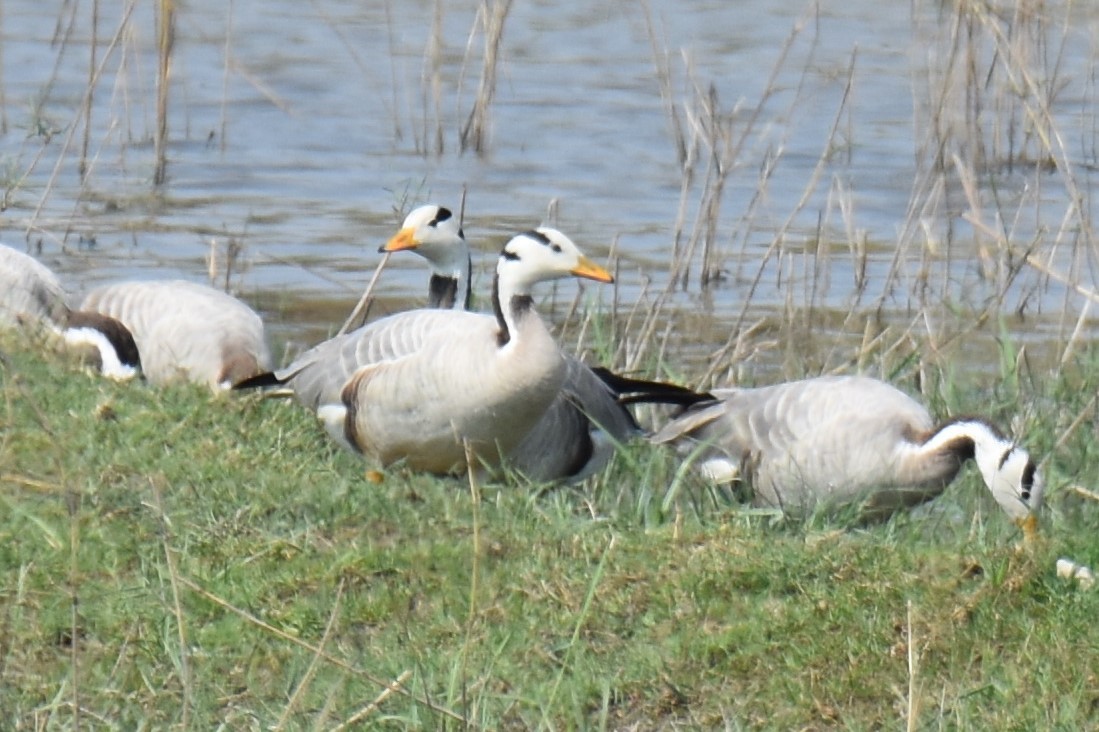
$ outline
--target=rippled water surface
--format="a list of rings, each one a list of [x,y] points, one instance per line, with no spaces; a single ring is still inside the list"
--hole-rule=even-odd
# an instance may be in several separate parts
[[[484,45],[476,2],[247,0],[184,3],[178,13],[170,79],[166,184],[153,186],[157,29],[152,4],[101,3],[92,82],[92,4],[6,0],[0,18],[3,132],[0,153],[7,207],[0,222],[7,243],[29,245],[65,277],[74,296],[103,281],[140,276],[206,278],[211,246],[244,245],[232,287],[264,311],[278,340],[306,344],[337,326],[380,260],[376,251],[412,204],[430,201],[457,208],[466,190],[465,232],[479,252],[475,288],[486,293],[494,254],[509,233],[543,223],[555,201],[554,222],[596,258],[618,257],[619,284],[612,291],[586,286],[584,296],[648,310],[668,285],[674,260],[689,264],[690,279],[671,294],[651,338],[667,338],[672,359],[702,366],[739,331],[756,325],[743,350],[773,369],[823,333],[837,336],[815,361],[821,368],[842,365],[873,335],[866,326],[907,328],[949,302],[948,313],[999,314],[1018,337],[1056,355],[1077,327],[1095,288],[1091,179],[1096,160],[1093,75],[1098,12],[1048,3],[1042,20],[1015,19],[1007,2],[997,23],[959,29],[953,14],[933,3],[803,2],[515,2],[505,21],[484,151],[462,150],[458,136],[478,94]],[[1042,104],[1014,102],[988,79],[969,101],[932,83],[963,48],[987,61],[996,43],[1020,55],[1012,62],[1055,90]],[[421,302],[426,274],[417,260],[394,258],[379,282],[380,311]],[[706,200],[713,200],[712,259],[685,254]],[[576,289],[561,285],[553,315],[560,320]],[[713,119],[725,136],[717,152],[704,141]],[[672,109],[691,155],[679,158]],[[720,192],[706,183],[720,157],[723,174]],[[983,355],[954,346],[979,369]],[[1018,38],[996,38],[992,28],[1014,28]],[[934,340],[938,325],[925,322],[916,329]],[[705,265],[715,276],[706,288],[698,280]],[[88,174],[78,171],[86,134]],[[805,318],[801,342],[788,324]]]

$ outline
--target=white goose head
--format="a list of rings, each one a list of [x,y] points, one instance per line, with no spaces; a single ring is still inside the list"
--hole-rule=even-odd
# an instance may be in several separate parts
[[[460,225],[449,209],[436,205],[425,205],[415,209],[407,215],[400,229],[379,251],[384,252],[412,251],[426,259],[433,269],[429,287],[429,307],[468,309],[470,296],[470,273],[471,265],[469,248]]]
[[[89,346],[95,350],[100,372],[105,376],[117,381],[125,381],[137,377],[141,372],[140,355],[135,341],[130,331],[117,319],[93,311],[72,311],[69,315],[67,324],[61,331],[62,338],[69,344],[76,347]]]
[[[498,261],[493,290],[493,304],[501,329],[498,339],[501,345],[507,344],[516,321],[532,308],[531,287],[540,282],[572,276],[607,283],[614,282],[613,277],[607,270],[588,259],[569,238],[556,229],[543,227],[515,236],[506,243]]]
[[[988,489],[1001,508],[1022,528],[1029,538],[1034,532],[1037,525],[1037,512],[1043,501],[1044,479],[1026,450],[1003,436],[992,426],[980,419],[964,419],[946,425],[932,440],[941,444],[962,444],[959,454],[971,453]],[[970,453],[967,445],[972,445]]]

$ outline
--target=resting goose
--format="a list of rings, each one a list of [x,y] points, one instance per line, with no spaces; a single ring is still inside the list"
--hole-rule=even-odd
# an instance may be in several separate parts
[[[188,281],[169,280],[165,281],[134,281],[111,284],[96,288],[87,295],[81,307],[82,311],[97,313],[117,319],[131,332],[137,345],[144,375],[153,384],[163,384],[178,380],[186,380],[223,389],[271,367],[261,316],[238,299],[217,289]]]
[[[582,255],[573,242],[558,230],[542,228],[513,237],[503,248],[497,264],[493,292],[494,316],[457,310],[426,309],[394,314],[313,348],[284,370],[241,386],[288,384],[302,403],[315,409],[336,440],[387,465],[403,459],[411,469],[448,474],[466,469],[466,441],[482,467],[494,469],[534,425],[559,392],[567,371],[566,361],[534,308],[530,289],[539,282],[571,275],[611,283],[611,274]],[[339,383],[338,396],[332,399],[333,385]]]
[[[61,326],[65,321],[68,311],[64,290],[57,275],[32,256],[6,245],[0,244],[0,325],[11,326],[45,323]]]
[[[471,270],[470,251],[459,223],[448,208],[435,205],[424,205],[415,209],[406,216],[399,231],[387,243],[380,247],[379,252],[413,251],[428,261],[432,270],[428,291],[428,307],[466,310],[470,308],[471,292],[470,286]]]
[[[757,388],[713,389],[714,401],[695,405],[651,437],[656,444],[671,443],[700,455],[704,475],[718,483],[742,479],[751,485],[756,505],[776,507],[795,514],[806,513],[818,505],[840,505],[863,501],[868,516],[881,516],[937,497],[954,478],[965,461],[973,457],[988,489],[1002,509],[1030,534],[1036,529],[1036,512],[1043,498],[1043,480],[1026,450],[1009,440],[983,419],[957,418],[936,427],[926,408],[904,393],[880,380],[855,376],[827,376]]]
[[[116,320],[98,313],[71,311],[67,304],[64,290],[57,275],[36,259],[25,253],[0,243],[0,326],[41,327],[60,335],[66,343],[77,348],[90,347],[94,352],[94,359],[100,372],[113,379],[124,380],[134,377],[140,370],[140,359],[132,336],[126,328]]]
[[[566,373],[563,386],[541,418],[508,458],[509,466],[536,482],[579,481],[601,470],[609,461],[616,447],[633,437],[642,435],[642,431],[627,408],[618,402],[626,391],[636,394],[643,390],[649,394],[645,401],[686,404],[705,398],[686,389],[667,384],[624,379],[603,370],[598,374],[574,357],[565,355]],[[428,261],[432,270],[429,288],[429,307],[469,308],[471,252],[461,230],[448,208],[427,204],[414,210],[405,219],[399,232],[380,248],[382,252],[412,251]],[[621,392],[607,383],[614,378]]]

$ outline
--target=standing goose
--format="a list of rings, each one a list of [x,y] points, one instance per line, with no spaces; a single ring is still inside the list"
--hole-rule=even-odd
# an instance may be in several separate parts
[[[303,403],[315,409],[331,434],[342,443],[387,465],[403,459],[411,468],[436,473],[449,473],[466,469],[465,440],[483,467],[494,469],[534,425],[558,393],[567,371],[564,357],[534,309],[531,288],[539,282],[571,275],[611,283],[612,275],[583,256],[572,241],[556,229],[542,228],[513,237],[504,247],[498,261],[492,296],[494,316],[457,310],[425,309],[395,314],[318,345],[283,370],[265,379],[251,379],[246,386],[287,383]],[[345,372],[350,374],[332,400],[333,386]]]
[[[73,311],[67,306],[64,290],[57,275],[36,259],[11,247],[0,244],[0,326],[41,327],[59,334],[66,343],[80,349],[87,347],[92,349],[97,367],[105,376],[120,380],[132,378],[140,371],[140,361],[136,346],[130,332],[115,319],[96,313]]]
[[[936,428],[926,408],[889,384],[871,378],[852,376],[828,376],[757,388],[713,389],[715,401],[697,404],[652,436],[653,443],[671,443],[701,455],[703,475],[718,483],[744,479],[752,486],[756,505],[776,507],[795,514],[805,514],[818,505],[841,505],[863,501],[867,516],[880,516],[936,498],[955,477],[965,461],[973,457],[988,489],[1002,509],[1030,535],[1036,530],[1036,512],[1043,498],[1043,480],[1026,450],[1010,441],[984,420],[971,418],[953,419]]]
[[[99,313],[117,319],[132,333],[139,352],[144,375],[153,384],[163,384],[182,379],[223,389],[271,367],[261,316],[238,299],[211,287],[186,281],[166,281],[131,281],[102,286],[89,293],[82,304],[82,311]]]
[[[509,465],[535,482],[550,482],[559,480],[578,481],[599,471],[609,462],[616,446],[643,433],[630,412],[618,400],[623,393],[645,391],[648,397],[635,397],[635,401],[687,404],[705,398],[686,389],[667,384],[621,379],[603,370],[598,374],[574,357],[565,355],[566,371],[563,386],[543,415],[524,439],[508,457]],[[471,252],[461,230],[447,208],[427,204],[414,210],[406,218],[399,232],[380,248],[382,252],[412,251],[428,261],[433,271],[429,285],[429,307],[469,308]],[[611,379],[618,379],[616,389],[608,384]]]

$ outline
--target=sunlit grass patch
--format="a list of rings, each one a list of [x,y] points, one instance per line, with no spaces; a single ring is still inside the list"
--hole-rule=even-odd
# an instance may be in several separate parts
[[[215,396],[204,388],[112,384],[7,339],[3,341],[0,459],[0,704],[6,726],[126,728],[183,724],[196,728],[335,727],[344,722],[399,728],[479,727],[494,728],[569,727],[894,728],[913,718],[920,727],[989,728],[1085,727],[1096,723],[1099,683],[1094,675],[1096,594],[1053,576],[1058,555],[1099,564],[1094,537],[1099,503],[1061,500],[1046,516],[1044,542],[1027,552],[970,470],[930,509],[866,527],[832,515],[792,523],[745,507],[734,494],[709,490],[668,453],[631,444],[604,473],[581,487],[545,489],[515,480],[478,486],[479,503],[466,482],[386,470],[380,483],[366,479],[364,462],[331,446],[311,417],[291,403],[255,397]],[[1058,486],[1085,479],[1093,436],[1072,432],[1048,463]],[[1026,440],[1051,446],[1068,426],[1061,412],[1034,408]],[[1066,415],[1086,406],[1088,395],[1051,382],[1048,394],[1019,393],[1036,404],[1060,399]],[[959,388],[960,407],[987,398]],[[1075,378],[1087,383],[1093,367],[1083,358]]]

